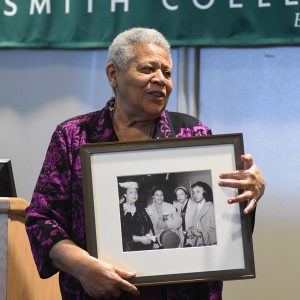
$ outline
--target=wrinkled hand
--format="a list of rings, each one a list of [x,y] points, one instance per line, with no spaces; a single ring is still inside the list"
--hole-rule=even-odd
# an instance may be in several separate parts
[[[85,291],[91,296],[95,298],[99,298],[101,297],[105,298],[114,297],[119,297],[122,291],[126,291],[136,296],[140,294],[137,288],[125,279],[130,279],[136,276],[136,274],[127,272],[123,270],[114,267],[106,263],[102,262],[95,258],[91,257],[88,263],[83,267],[79,277],[78,278],[82,285]]]
[[[228,203],[230,204],[238,202],[249,201],[245,209],[244,208],[244,213],[247,214],[251,212],[255,209],[257,202],[264,193],[265,185],[265,181],[263,176],[258,167],[253,163],[253,157],[249,154],[240,156],[244,164],[244,170],[233,171],[231,172],[220,174],[219,186],[235,188],[243,190],[243,192],[235,197],[228,198]]]

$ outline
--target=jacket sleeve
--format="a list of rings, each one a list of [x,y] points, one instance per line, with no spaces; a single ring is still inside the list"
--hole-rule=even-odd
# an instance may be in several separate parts
[[[49,256],[49,252],[52,246],[61,240],[69,238],[68,231],[70,227],[67,220],[71,220],[71,200],[70,183],[71,179],[70,164],[70,155],[68,158],[67,140],[66,136],[58,126],[52,136],[40,174],[35,188],[30,206],[26,209],[25,216],[25,221],[26,229],[29,239],[34,259],[41,278],[46,278],[51,276],[58,271],[54,266]]]
[[[208,211],[207,218],[205,226],[205,230],[203,231],[204,239],[207,245],[213,245],[217,243],[216,234],[215,218],[214,211],[214,206],[212,205],[210,205]]]

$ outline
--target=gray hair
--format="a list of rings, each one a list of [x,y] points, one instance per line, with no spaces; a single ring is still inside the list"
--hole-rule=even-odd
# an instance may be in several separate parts
[[[170,45],[166,38],[159,32],[155,29],[145,28],[136,27],[125,31],[116,36],[109,48],[108,53],[108,62],[113,62],[117,67],[121,69],[125,69],[127,65],[128,61],[134,57],[134,51],[133,44],[155,44],[168,51],[171,60],[170,49]]]

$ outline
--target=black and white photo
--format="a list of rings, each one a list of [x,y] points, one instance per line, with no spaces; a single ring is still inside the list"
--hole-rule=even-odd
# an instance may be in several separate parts
[[[213,195],[211,185],[211,170],[196,171],[173,173],[149,174],[130,176],[122,176],[118,177],[122,242],[124,251],[153,250],[190,247],[211,246],[217,244],[213,199]]]

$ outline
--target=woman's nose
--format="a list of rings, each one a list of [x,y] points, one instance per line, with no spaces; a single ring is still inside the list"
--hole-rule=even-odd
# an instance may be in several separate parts
[[[152,78],[151,82],[154,83],[159,84],[164,86],[165,84],[166,86],[166,80],[163,73],[161,69],[157,69]]]

